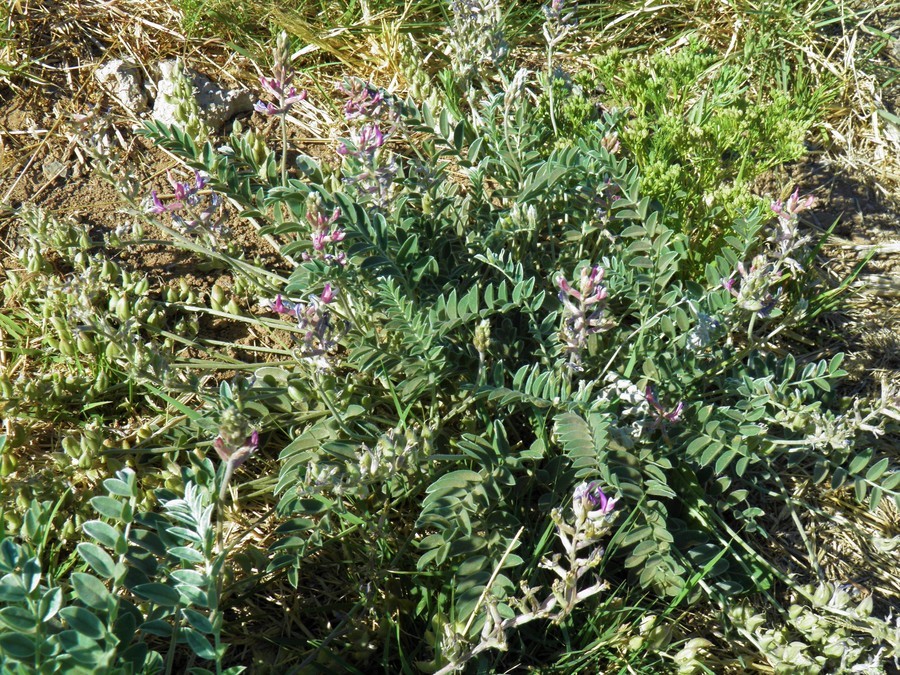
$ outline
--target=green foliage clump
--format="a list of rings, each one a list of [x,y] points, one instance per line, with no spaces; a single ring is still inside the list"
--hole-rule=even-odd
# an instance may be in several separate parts
[[[762,86],[752,81],[750,69],[735,58],[723,61],[721,55],[695,40],[678,49],[657,51],[649,55],[632,56],[614,49],[593,60],[590,69],[575,76],[569,87],[559,77],[555,81],[563,96],[557,96],[559,115],[568,133],[578,135],[597,119],[598,104],[624,115],[619,131],[623,147],[641,171],[641,190],[661,205],[671,222],[690,223],[692,255],[700,259],[717,249],[731,221],[762,203],[750,191],[752,181],[765,171],[802,157],[806,151],[805,141],[828,96],[824,90],[807,87],[802,74],[795,74],[783,88],[775,83]]]

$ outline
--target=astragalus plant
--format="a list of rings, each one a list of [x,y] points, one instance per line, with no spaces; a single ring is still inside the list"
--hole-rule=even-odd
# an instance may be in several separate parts
[[[765,629],[731,611],[738,595],[760,602],[777,585],[796,587],[798,616],[816,599],[765,546],[772,509],[793,508],[795,480],[836,490],[848,486],[871,508],[898,497],[899,475],[888,457],[858,452],[896,415],[893,393],[877,411],[846,407],[836,394],[842,358],[806,359],[784,335],[797,333],[831,301],[813,287],[816,248],[796,230],[806,195],[744,211],[723,225],[719,246],[696,248],[691,221],[668,222],[671,213],[641,193],[641,176],[615,135],[619,118],[608,114],[562,145],[545,119],[539,75],[499,68],[468,91],[464,104],[434,108],[357,79],[336,83],[332,93],[345,112],[346,132],[325,162],[272,149],[260,133],[238,127],[224,142],[198,144],[185,130],[151,122],[144,133],[200,171],[205,189],[229,197],[297,265],[279,289],[261,285],[255,325],[284,333],[278,362],[252,367],[241,393],[247,409],[224,416],[240,424],[211,447],[227,463],[213,481],[208,460],[193,460],[180,495],[160,492],[160,514],[148,520],[180,540],[165,556],[167,580],[182,561],[209,578],[227,553],[164,523],[195,503],[207,510],[240,458],[278,450],[279,475],[257,483],[278,521],[255,581],[292,584],[301,600],[304,634],[285,661],[306,668],[445,672],[555,663],[562,672],[579,651],[585,659],[629,661],[672,643],[656,639],[681,604],[702,603],[723,622],[722,644],[734,634],[756,645],[759,660],[777,653],[782,635],[761,642]],[[221,665],[218,610],[211,605],[190,615],[180,599],[158,618],[203,639],[185,638],[198,655]],[[636,657],[618,649],[636,613],[643,628]],[[692,668],[713,643],[686,642],[679,659]],[[809,639],[829,665],[831,641]],[[866,648],[888,652],[887,638],[873,637]],[[149,596],[142,583],[133,592],[150,602],[176,595]],[[821,615],[845,612],[825,602],[814,605]]]

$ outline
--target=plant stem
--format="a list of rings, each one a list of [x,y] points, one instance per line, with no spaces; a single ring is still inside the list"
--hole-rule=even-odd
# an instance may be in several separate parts
[[[281,116],[281,135],[282,145],[281,168],[281,185],[286,187],[286,173],[287,151],[286,110]]]
[[[555,102],[553,84],[552,50],[552,48],[548,43],[547,56],[547,83],[549,99],[550,116],[552,128],[553,128],[554,136],[558,136],[558,131],[555,116]]]

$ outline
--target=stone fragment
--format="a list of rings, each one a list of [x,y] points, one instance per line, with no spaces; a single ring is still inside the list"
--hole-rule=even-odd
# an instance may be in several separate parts
[[[120,59],[116,59],[107,63],[95,72],[95,77],[98,81],[115,99],[126,110],[136,115],[147,109],[148,98],[143,86],[143,77],[139,67]]]
[[[57,178],[66,178],[68,171],[66,165],[59,161],[54,159],[49,160],[44,162],[42,166],[43,174],[46,180],[54,180]]]
[[[205,124],[217,132],[227,121],[239,114],[253,109],[253,94],[245,89],[224,89],[205,76],[187,68],[187,75],[193,87],[195,97],[200,111],[200,115]],[[176,123],[175,114],[177,106],[175,102],[170,100],[174,89],[173,76],[176,61],[162,61],[159,65],[160,78],[156,85],[157,91],[152,115],[155,120],[169,125]]]

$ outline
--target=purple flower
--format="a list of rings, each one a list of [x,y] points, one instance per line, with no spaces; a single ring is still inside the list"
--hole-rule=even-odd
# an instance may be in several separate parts
[[[337,294],[337,290],[333,289],[330,283],[326,283],[322,293],[320,299],[323,304],[330,304],[335,298]]]
[[[213,445],[218,455],[222,461],[228,463],[232,468],[237,468],[242,464],[258,449],[259,437],[258,431],[253,431],[252,433],[241,446],[236,448],[228,447],[221,435],[214,440]]]
[[[360,131],[358,137],[357,144],[361,152],[371,152],[380,147],[384,144],[384,136],[380,128],[377,124],[366,124]]]
[[[153,205],[150,210],[156,214],[160,214],[180,208],[180,204],[176,206],[174,204],[169,206],[165,205],[159,198],[156,191],[152,189],[151,194],[151,198]]]
[[[344,107],[344,113],[346,121],[364,121],[385,120],[392,121],[398,114],[385,98],[383,93],[364,80],[357,78],[351,78],[337,88],[347,97]]]
[[[264,91],[275,99],[275,103],[267,103],[259,100],[254,106],[254,110],[268,116],[281,115],[286,115],[293,105],[308,98],[306,90],[298,92],[292,83],[295,73],[290,64],[291,58],[290,49],[287,34],[282,32],[278,37],[274,54],[274,62],[272,70],[272,77],[260,77],[260,83]]]
[[[605,516],[612,512],[618,500],[608,498],[600,487],[600,483],[596,481],[588,483],[582,483],[576,487],[573,493],[573,505],[576,509],[576,513],[580,510],[587,512],[595,512],[601,515]]]
[[[813,206],[815,199],[812,195],[805,197],[802,201],[799,197],[799,186],[789,197],[786,204],[781,200],[774,201],[771,206],[772,211],[781,218],[789,219],[794,217],[801,212]]]
[[[655,392],[651,386],[647,386],[645,393],[645,398],[651,409],[651,411],[655,418],[654,428],[658,428],[665,423],[676,423],[680,421],[684,406],[683,402],[678,402],[672,410],[667,412],[659,402]]]
[[[285,302],[280,294],[278,294],[272,306],[273,311],[279,314],[291,314],[295,313],[296,306],[290,302]]]
[[[323,203],[319,194],[311,194],[307,201],[306,219],[313,228],[310,237],[315,254],[317,258],[338,264],[343,264],[334,254],[326,253],[326,247],[331,244],[344,240],[345,234],[341,229],[331,227],[341,218],[342,212],[340,208],[336,208],[332,211],[330,216],[326,216]],[[313,259],[308,254],[304,254],[304,259]]]

